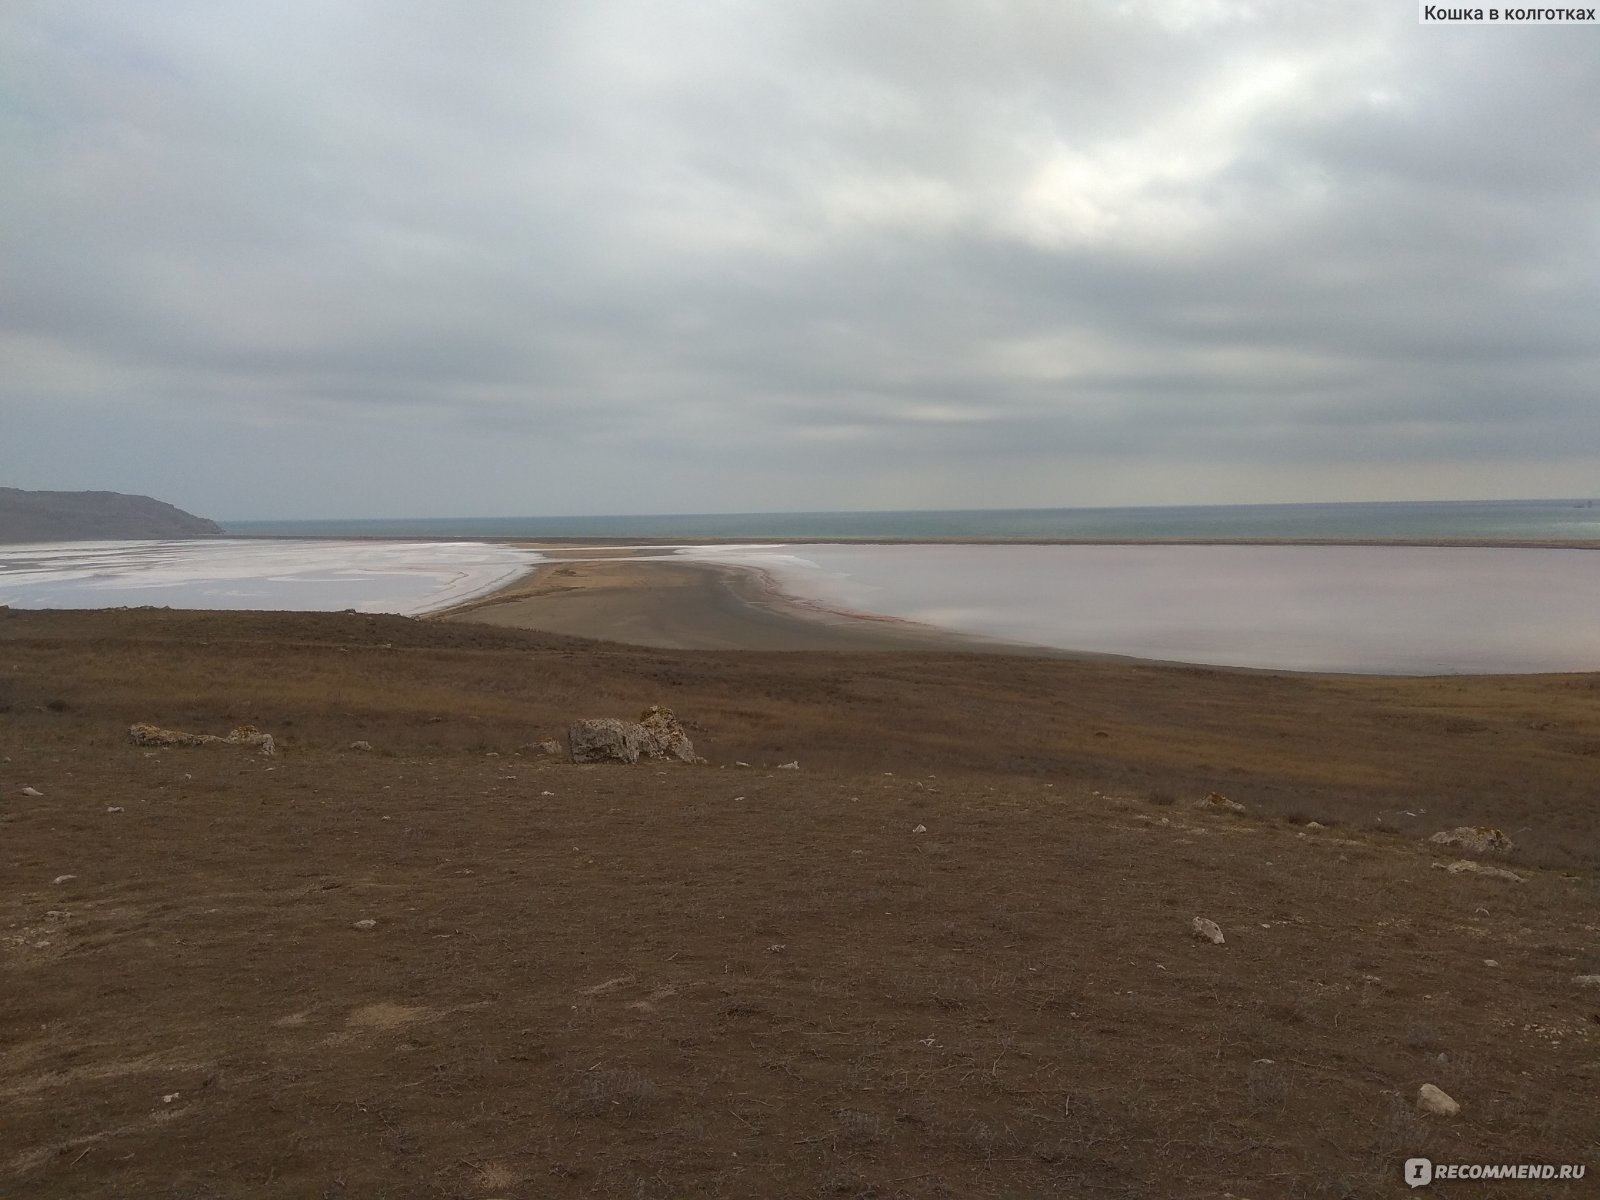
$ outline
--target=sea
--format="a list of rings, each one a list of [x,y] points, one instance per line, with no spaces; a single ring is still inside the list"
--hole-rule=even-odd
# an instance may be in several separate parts
[[[329,520],[226,521],[225,532],[238,537],[432,538],[556,538],[791,541],[996,540],[1130,541],[1264,539],[1537,541],[1542,540],[1600,540],[1600,503],[1591,498],[1547,500],[1469,501],[846,512],[353,519]]]

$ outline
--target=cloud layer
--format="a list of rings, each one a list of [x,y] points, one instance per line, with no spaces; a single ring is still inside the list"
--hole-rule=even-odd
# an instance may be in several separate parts
[[[11,485],[144,491],[219,518],[1054,505],[1593,494],[1599,480],[1600,60],[1590,28],[1421,28],[1403,4],[1273,5],[1249,0],[766,2],[738,0],[487,3],[158,0],[130,7],[88,1],[15,5],[0,22],[0,476]]]

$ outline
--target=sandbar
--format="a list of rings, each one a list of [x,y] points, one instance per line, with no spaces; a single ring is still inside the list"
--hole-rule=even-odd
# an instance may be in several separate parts
[[[895,618],[834,609],[783,593],[766,573],[744,566],[606,557],[544,564],[504,589],[434,615],[440,619],[472,622],[665,649],[708,650],[970,652],[1077,658],[1085,656],[1049,648],[965,634]]]

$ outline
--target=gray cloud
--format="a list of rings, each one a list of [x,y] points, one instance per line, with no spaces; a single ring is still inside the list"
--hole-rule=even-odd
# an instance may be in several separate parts
[[[1588,28],[1423,28],[1393,3],[1277,6],[1240,0],[762,5],[649,3],[150,3],[133,8],[82,2],[17,4],[0,21],[0,354],[0,476],[19,487],[120,487],[225,517],[681,511],[1591,494],[1600,472],[1594,313],[1600,310],[1600,66]]]

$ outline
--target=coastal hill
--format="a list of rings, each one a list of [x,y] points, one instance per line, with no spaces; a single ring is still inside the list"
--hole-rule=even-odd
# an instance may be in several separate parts
[[[149,497],[105,491],[34,491],[0,487],[0,543],[101,539],[160,539],[217,536],[223,532],[218,524]]]

